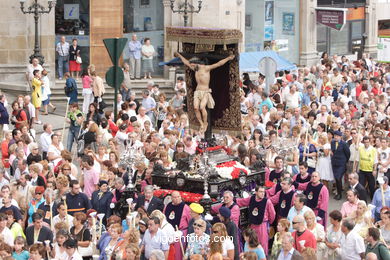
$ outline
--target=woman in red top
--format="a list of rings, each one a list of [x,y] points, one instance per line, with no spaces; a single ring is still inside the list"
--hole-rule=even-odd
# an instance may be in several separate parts
[[[5,139],[1,142],[1,146],[2,162],[4,166],[4,168],[8,169],[10,167],[9,158],[9,154],[8,145],[10,141],[12,138],[12,132],[6,132],[5,135]]]
[[[353,118],[355,113],[356,111],[357,113],[357,109],[355,105],[351,100],[350,102],[348,102],[349,111],[351,116],[351,118]]]
[[[105,118],[107,119],[109,126],[109,128],[113,137],[115,137],[117,132],[118,132],[118,127],[113,121],[114,116],[112,111],[106,111],[105,114]]]
[[[360,95],[362,90],[362,86],[359,80],[358,79],[355,83],[356,91],[355,89],[356,93],[356,97],[359,97]]]
[[[21,126],[23,122],[24,122],[28,123],[27,118],[26,112],[19,107],[19,103],[16,101],[15,100],[12,104],[13,111],[12,114],[11,122],[15,125],[15,128],[20,129]]]
[[[381,95],[382,93],[382,89],[381,89],[379,84],[378,83],[374,83],[373,87],[371,91],[375,96]]]

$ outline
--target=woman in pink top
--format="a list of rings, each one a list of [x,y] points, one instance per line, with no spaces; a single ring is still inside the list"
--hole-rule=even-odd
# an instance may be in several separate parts
[[[84,98],[82,112],[85,114],[87,114],[89,105],[94,102],[94,97],[91,86],[92,81],[93,81],[90,75],[90,71],[89,68],[87,68],[83,70],[83,74],[81,75],[82,79],[83,90],[82,95]]]

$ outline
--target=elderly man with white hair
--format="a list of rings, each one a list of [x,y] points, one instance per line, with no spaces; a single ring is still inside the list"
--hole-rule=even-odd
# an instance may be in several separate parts
[[[286,233],[282,238],[282,248],[280,252],[279,252],[277,256],[277,260],[302,260],[303,258],[299,252],[294,248],[294,240],[293,236],[289,233]]]
[[[149,216],[153,211],[158,210],[163,211],[164,207],[163,201],[157,197],[153,196],[154,191],[152,185],[146,185],[144,189],[144,194],[138,196],[137,201],[135,206],[135,210],[139,209],[137,208],[143,207],[146,211]]]
[[[353,220],[347,218],[342,221],[341,230],[344,235],[341,239],[340,244],[340,252],[342,260],[360,260],[364,258],[365,252],[365,246],[363,238],[359,234],[354,231],[355,224]]]

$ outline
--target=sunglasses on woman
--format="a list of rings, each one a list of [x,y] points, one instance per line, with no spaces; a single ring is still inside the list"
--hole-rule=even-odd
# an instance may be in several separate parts
[[[196,227],[202,228],[203,226],[200,224],[194,223],[193,226]]]

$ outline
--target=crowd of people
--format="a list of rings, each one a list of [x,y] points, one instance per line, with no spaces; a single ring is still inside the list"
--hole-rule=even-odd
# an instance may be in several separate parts
[[[31,96],[19,96],[13,103],[0,93],[0,133],[2,158],[0,172],[0,258],[5,259],[135,259],[216,259],[220,260],[293,259],[390,259],[390,194],[389,181],[390,151],[388,139],[389,134],[390,68],[365,57],[352,62],[336,55],[329,57],[325,52],[318,64],[310,68],[300,68],[296,72],[278,71],[273,86],[265,86],[265,78],[261,73],[255,81],[247,73],[243,75],[241,90],[242,133],[236,136],[226,135],[218,141],[229,154],[236,156],[241,164],[250,167],[261,161],[265,162],[265,185],[257,187],[249,197],[240,197],[231,191],[222,193],[223,201],[213,205],[209,215],[200,203],[187,203],[180,192],[173,190],[170,201],[164,204],[162,198],[157,197],[152,175],[156,164],[170,170],[179,159],[187,158],[196,153],[200,135],[189,127],[186,103],[186,84],[183,78],[178,78],[175,87],[176,94],[170,101],[154,82],[149,81],[139,100],[131,90],[131,81],[125,81],[118,99],[118,114],[116,118],[110,107],[103,106],[104,84],[92,65],[82,74],[84,103],[79,107],[77,96],[68,91],[70,107],[66,119],[69,124],[66,143],[62,131],[53,131],[52,124],[43,124],[43,133],[38,136],[35,131],[38,123],[36,96],[43,92],[37,87],[43,82],[38,64],[33,65],[31,83],[35,88]],[[134,184],[137,190],[134,200],[129,201],[129,215],[120,216],[118,209],[129,184]],[[129,146],[135,149],[137,155],[131,169],[121,158]],[[136,60],[124,65],[125,79],[135,77]],[[332,198],[337,201],[344,199],[340,208],[330,210],[329,202]],[[240,210],[247,210],[248,226],[243,226],[240,219]],[[75,84],[70,74],[65,74],[69,86]],[[293,144],[282,154],[285,144]],[[133,35],[134,48],[140,48]]]

